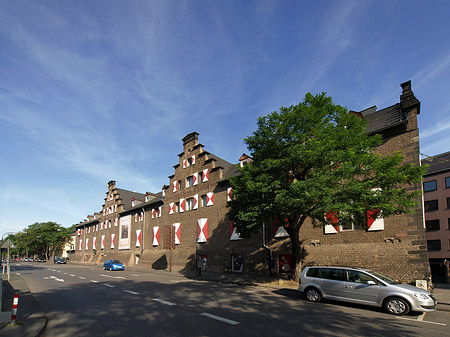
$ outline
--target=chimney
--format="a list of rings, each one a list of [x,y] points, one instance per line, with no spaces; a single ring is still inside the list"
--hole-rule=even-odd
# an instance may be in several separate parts
[[[400,102],[402,110],[406,111],[407,112],[412,109],[417,108],[417,114],[420,114],[420,102],[415,96],[411,88],[411,80],[410,80],[401,84],[401,86],[403,90],[401,95],[400,96]]]

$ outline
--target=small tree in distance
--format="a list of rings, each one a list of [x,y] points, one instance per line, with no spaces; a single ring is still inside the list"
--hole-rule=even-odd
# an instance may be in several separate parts
[[[261,229],[264,220],[267,224],[278,218],[289,235],[292,251],[294,279],[298,280],[301,269],[301,247],[300,228],[310,219],[314,225],[325,226],[330,220],[335,226],[350,222],[366,227],[368,216],[372,218],[383,217],[409,212],[416,204],[417,193],[408,193],[404,187],[419,182],[426,168],[403,164],[403,156],[399,153],[384,156],[374,153],[375,148],[382,143],[381,135],[369,136],[365,131],[367,122],[359,116],[336,104],[325,93],[314,95],[307,93],[302,103],[288,107],[281,107],[279,111],[257,119],[257,131],[244,140],[254,161],[240,169],[240,175],[230,178],[233,189],[232,200],[228,202],[229,212],[227,214],[242,237],[248,237]]]

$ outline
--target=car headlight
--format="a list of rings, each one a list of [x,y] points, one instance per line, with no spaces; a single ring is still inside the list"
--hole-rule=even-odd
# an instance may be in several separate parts
[[[415,293],[413,294],[414,296],[415,297],[422,300],[429,300],[430,298],[427,294],[421,293]]]

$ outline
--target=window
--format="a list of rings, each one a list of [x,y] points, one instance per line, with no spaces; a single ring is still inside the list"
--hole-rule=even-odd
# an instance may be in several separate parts
[[[312,268],[308,269],[308,270],[306,274],[306,276],[311,277],[317,277],[319,272],[319,268]]]
[[[333,280],[345,281],[346,279],[345,271],[344,269],[330,268],[322,268],[319,273],[319,276],[317,277],[321,278]]]
[[[349,282],[360,283],[368,284],[370,280],[376,284],[380,283],[373,277],[369,275],[362,272],[352,270],[348,270],[347,272],[348,274],[348,278]]]
[[[447,199],[446,197],[447,205],[447,209],[450,209],[450,197],[448,197]]]
[[[437,190],[437,184],[436,180],[431,180],[433,181],[424,182],[423,185],[424,192],[434,191]]]
[[[430,251],[440,251],[441,249],[441,240],[437,239],[439,240],[427,240],[427,250]]]
[[[202,207],[206,207],[207,205],[207,197],[206,195],[202,195],[201,198],[201,205]]]
[[[450,231],[450,218],[448,218],[448,228]]]
[[[446,177],[445,180],[445,182],[446,188],[450,188],[450,177]]]
[[[186,211],[192,210],[193,208],[194,202],[194,198],[189,198],[187,199],[186,200]]]
[[[193,186],[193,181],[194,183],[193,176],[190,176],[186,178],[186,188]]]
[[[428,212],[438,210],[438,200],[437,199],[433,200],[425,201],[425,212]]]
[[[435,231],[440,230],[440,220],[438,219],[434,219],[436,220],[426,220],[425,224],[426,226],[426,230],[429,231]]]

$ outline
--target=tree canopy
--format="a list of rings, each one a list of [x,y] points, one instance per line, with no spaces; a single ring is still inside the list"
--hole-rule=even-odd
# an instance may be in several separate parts
[[[74,231],[74,227],[66,228],[54,222],[45,222],[41,223],[35,223],[29,226],[21,232],[8,236],[15,245],[12,254],[23,256],[37,255],[40,257],[44,256],[47,260],[51,254],[61,250],[70,237],[70,236]]]
[[[271,222],[274,218],[283,219],[282,223],[289,235],[292,245],[293,260],[299,273],[300,253],[299,230],[309,217],[315,224],[325,225],[331,217],[335,225],[351,222],[365,226],[368,214],[372,217],[386,217],[407,212],[415,205],[416,195],[406,191],[405,187],[420,181],[424,168],[403,164],[404,157],[398,152],[383,156],[373,151],[383,142],[380,135],[369,136],[365,130],[367,122],[358,115],[333,102],[325,93],[314,95],[308,93],[300,103],[258,118],[256,131],[245,140],[253,161],[239,170],[241,175],[231,178],[234,198],[228,203],[229,211],[228,215],[241,235],[246,238],[261,228],[262,221]]]

